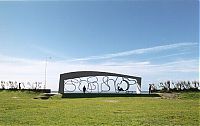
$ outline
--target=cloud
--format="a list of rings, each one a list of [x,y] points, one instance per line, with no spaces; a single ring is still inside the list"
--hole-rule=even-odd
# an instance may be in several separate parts
[[[23,65],[32,64],[37,64],[41,62],[45,62],[43,61],[35,60],[23,58],[14,57],[0,54],[0,63],[13,64],[18,64],[19,66],[19,64]]]
[[[49,60],[47,66],[47,87],[53,90],[58,90],[59,77],[61,73],[76,71],[86,70],[95,71],[104,71],[118,73],[131,75],[136,76],[142,76],[142,86],[143,84],[142,90],[146,90],[148,88],[148,84],[156,81],[169,79],[174,80],[182,79],[183,80],[191,80],[198,79],[199,75],[199,59],[194,59],[184,58],[182,59],[177,59],[163,63],[153,63],[147,60],[145,61],[138,61],[126,60],[118,62],[119,61],[109,60],[102,62],[95,62],[97,63],[87,62],[82,63],[78,62],[74,62],[72,63],[64,61],[53,61]],[[13,57],[2,55],[0,53],[0,80],[25,81],[39,81],[44,82],[45,66],[45,61],[20,58]],[[135,54],[148,53],[157,51],[161,51],[164,49],[170,50],[168,49],[180,48],[186,46],[196,46],[196,43],[182,43],[180,44],[174,44],[154,47],[150,48],[134,50],[130,51],[113,54],[108,54],[109,57],[122,56]],[[105,56],[100,56],[103,57]]]
[[[198,60],[177,60],[179,61],[175,61],[162,64],[153,64],[149,62],[119,62],[121,63],[116,62],[98,63],[94,64],[88,63],[82,64],[76,63],[72,64],[64,62],[53,62],[49,61],[47,65],[47,87],[52,89],[53,90],[58,90],[59,76],[62,72],[63,73],[75,71],[87,70],[98,71],[104,71],[118,73],[131,75],[136,76],[140,76],[143,78],[142,81],[143,88],[141,89],[143,90],[147,89],[148,83],[151,83],[156,81],[157,80],[170,79],[174,80],[179,79],[190,80],[194,79],[198,79]],[[38,61],[29,61],[28,59],[22,65],[19,63],[11,64],[4,62],[0,62],[0,80],[27,81],[39,81],[44,82],[44,69],[45,65],[44,62]]]
[[[121,52],[109,54],[98,56],[93,56],[82,58],[73,59],[70,61],[82,61],[93,60],[106,59],[119,57],[126,56],[135,55],[149,53],[162,51],[166,51],[167,50],[180,48],[185,47],[189,47],[198,46],[198,43],[177,43],[175,44],[171,44],[159,46],[157,46],[149,48],[138,49],[134,50]]]
[[[173,72],[173,71],[180,72],[199,72],[199,64],[197,59],[186,59],[184,60],[180,60],[167,63],[160,65],[157,66],[163,69],[162,70],[162,71],[166,71]]]
[[[152,60],[159,59],[170,57],[183,55],[187,54],[191,54],[193,52],[180,52],[182,53],[177,53],[166,55],[158,56],[145,59],[147,60],[151,60],[154,59]]]
[[[56,58],[66,59],[67,57],[60,53],[52,50],[51,49],[36,45],[33,45],[33,43],[30,47],[46,55],[46,56],[50,56]]]

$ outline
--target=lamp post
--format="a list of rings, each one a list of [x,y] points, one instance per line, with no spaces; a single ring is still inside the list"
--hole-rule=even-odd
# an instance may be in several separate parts
[[[46,80],[47,74],[47,65],[48,59],[51,59],[51,57],[46,57],[45,62],[45,80],[44,89],[46,89],[46,85],[47,79]]]

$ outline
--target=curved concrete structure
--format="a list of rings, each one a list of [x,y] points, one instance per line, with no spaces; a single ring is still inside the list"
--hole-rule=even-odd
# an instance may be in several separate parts
[[[135,79],[137,80],[137,86],[136,93],[138,93],[138,95],[141,91],[141,77],[132,76],[128,75],[113,73],[106,72],[92,71],[75,71],[77,72],[72,72],[61,74],[60,73],[59,89],[59,93],[62,93],[63,95],[64,91],[64,80],[79,78],[83,77],[96,76],[112,76],[121,77]]]

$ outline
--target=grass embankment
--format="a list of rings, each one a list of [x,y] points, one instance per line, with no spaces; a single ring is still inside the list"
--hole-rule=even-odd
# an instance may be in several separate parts
[[[199,126],[199,109],[200,111],[199,99],[200,93],[183,93],[176,97],[172,99],[168,99],[149,97],[116,97],[108,98],[110,97],[96,98],[83,98],[65,99],[59,98],[62,96],[55,96],[47,100],[33,99],[35,97],[39,95],[39,94],[28,92],[18,92],[0,91],[0,125],[125,125],[123,126],[132,125],[184,125]]]

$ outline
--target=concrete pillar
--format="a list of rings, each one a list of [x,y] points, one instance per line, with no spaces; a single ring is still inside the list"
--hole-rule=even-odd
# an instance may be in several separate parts
[[[64,92],[64,80],[61,74],[60,76],[59,89],[58,93],[59,93],[63,94]]]
[[[136,92],[137,94],[141,94],[141,84],[136,83]]]
[[[136,92],[137,94],[141,94],[141,78],[139,78],[137,79],[136,88]]]

